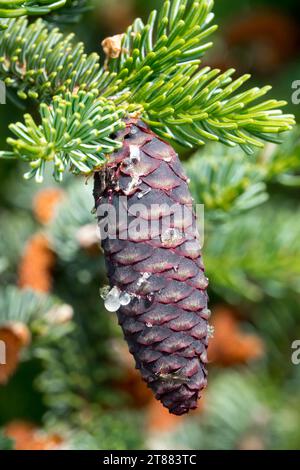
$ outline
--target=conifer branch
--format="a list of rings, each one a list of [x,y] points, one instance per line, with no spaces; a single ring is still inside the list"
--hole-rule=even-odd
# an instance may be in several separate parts
[[[166,139],[175,141],[184,146],[193,148],[204,144],[208,141],[218,141],[231,147],[240,145],[246,153],[252,154],[254,147],[260,148],[264,146],[263,141],[279,143],[278,134],[290,130],[295,123],[294,116],[288,114],[284,115],[279,108],[286,105],[285,101],[270,100],[262,103],[254,103],[269,91],[272,87],[254,88],[244,92],[236,93],[251,76],[245,75],[235,80],[231,77],[235,70],[231,69],[222,74],[217,70],[212,70],[208,67],[197,72],[198,67],[182,66],[169,76],[162,77],[154,84],[155,94],[148,83],[132,97],[136,102],[142,104],[144,111],[144,120],[160,135]]]
[[[300,228],[295,229],[295,221],[299,225],[298,219],[293,216],[295,209],[291,210],[281,205],[279,200],[275,200],[275,207],[267,205],[233,219],[226,224],[220,226],[218,231],[212,231],[207,239],[206,252],[206,261],[208,276],[214,279],[214,289],[226,299],[230,301],[243,297],[255,301],[261,300],[265,294],[278,298],[285,291],[299,293],[300,263],[300,246],[298,234]],[[218,268],[221,266],[227,266],[226,273]]]
[[[0,32],[0,78],[8,86],[16,89],[19,97],[23,99],[31,98],[48,101],[52,96],[81,88],[87,90],[97,88],[102,92],[109,74],[100,69],[99,58],[96,53],[88,55],[84,53],[84,47],[82,43],[74,44],[74,35],[70,34],[65,36],[56,28],[49,30],[47,24],[40,19],[30,25],[25,17],[15,20],[10,20],[6,31]]]
[[[40,109],[41,125],[36,124],[29,113],[24,116],[25,124],[17,123],[10,126],[11,131],[16,135],[17,139],[9,138],[8,142],[13,148],[15,154],[30,164],[31,170],[25,174],[25,178],[35,177],[39,183],[43,180],[44,167],[47,162],[52,162],[54,166],[54,176],[57,181],[61,180],[67,166],[75,173],[89,173],[94,169],[100,166],[105,160],[105,156],[117,150],[122,144],[110,137],[114,132],[121,129],[125,126],[124,121],[125,111],[122,107],[116,108],[115,104],[103,98],[99,98],[97,89],[86,93],[82,90],[75,94],[68,93],[63,96],[56,95],[50,105],[41,104]]]
[[[240,145],[247,153],[252,153],[252,147],[263,147],[262,140],[274,142],[274,135],[291,129],[295,119],[290,115],[283,115],[279,109],[287,103],[282,101],[270,100],[264,103],[252,103],[267,93],[272,87],[256,88],[235,94],[251,76],[245,75],[233,81],[232,76],[235,70],[231,69],[222,74],[217,70],[212,70],[208,67],[199,70],[202,55],[213,44],[207,41],[207,37],[216,30],[216,26],[208,26],[214,16],[212,12],[213,0],[192,1],[178,0],[171,2],[166,0],[158,17],[154,10],[145,26],[139,18],[128,29],[121,42],[119,56],[109,58],[109,70],[117,74],[110,86],[114,86],[119,81],[118,92],[128,88],[130,92],[129,101],[143,105],[143,119],[156,132],[164,138],[178,142],[184,146],[193,147],[202,145],[208,140],[219,141],[230,146]],[[105,94],[112,94],[109,86]]]
[[[110,71],[116,73],[116,81],[120,80],[119,89],[140,87],[140,80],[142,75],[144,81],[149,81],[164,74],[168,74],[173,66],[200,64],[200,59],[208,49],[212,46],[212,42],[208,42],[207,38],[217,29],[217,25],[209,26],[214,16],[212,12],[213,0],[202,0],[198,1],[180,0],[170,1],[166,0],[159,14],[154,9],[145,25],[139,17],[127,30],[122,39],[119,53],[109,57],[108,64]]]
[[[46,296],[43,294],[37,293],[29,289],[20,289],[12,285],[8,285],[0,288],[0,325],[8,324],[11,322],[18,322],[29,325],[30,329],[34,329],[34,326],[42,325],[45,333],[47,323],[51,323],[51,319],[47,313],[51,310],[62,306],[61,301],[54,297],[50,296]],[[52,327],[56,322],[52,320]]]
[[[282,113],[281,108],[286,102],[273,100],[259,101],[271,88],[267,87],[240,91],[249,75],[233,80],[233,68],[224,73],[205,67],[199,70],[200,58],[211,45],[206,39],[216,28],[208,26],[212,19],[213,0],[176,0],[172,2],[166,0],[159,16],[154,10],[145,26],[138,18],[122,37],[120,44],[108,57],[108,62],[101,69],[97,54],[86,55],[82,43],[74,44],[73,35],[63,36],[58,29],[49,30],[42,19],[30,25],[23,19],[9,21],[7,31],[0,33],[0,78],[9,86],[16,88],[20,98],[38,98],[56,110],[58,101],[68,101],[80,91],[82,100],[86,92],[91,107],[90,93],[98,92],[96,99],[107,100],[113,116],[119,115],[114,130],[118,129],[119,119],[126,118],[131,111],[139,116],[161,137],[192,148],[201,145],[210,140],[217,141],[232,147],[238,145],[247,153],[253,153],[253,147],[263,148],[263,141],[278,142],[280,133],[290,130],[295,123],[294,116]],[[105,156],[115,149],[112,143],[103,147],[100,154],[92,156],[92,151],[96,151],[95,132],[99,135],[113,129],[101,124],[95,113],[82,112],[79,108],[81,126],[85,134],[84,144],[89,149],[88,153],[82,150],[82,141],[72,139],[72,155],[68,153],[70,142],[57,142],[53,136],[60,135],[62,123],[60,117],[52,115],[51,134],[26,115],[24,124],[18,123],[10,127],[19,139],[9,139],[15,155],[33,163],[33,170],[28,175],[42,179],[42,168],[49,159],[55,161],[55,178],[60,179],[64,168],[70,164],[71,168],[85,173],[98,167]],[[42,103],[40,113],[43,120],[47,108]],[[60,99],[50,102],[55,95],[59,95]],[[14,154],[5,152],[1,156],[6,157]],[[106,106],[102,100],[100,107]],[[33,149],[30,145],[39,146]]]
[[[40,16],[48,14],[51,12],[63,7],[68,4],[72,6],[73,0],[9,0],[0,0],[0,29],[7,29],[7,22],[1,18],[13,18],[25,16]]]
[[[46,16],[46,20],[51,23],[60,24],[70,24],[77,23],[81,19],[82,15],[92,9],[92,5],[90,0],[66,0],[66,4],[62,8],[55,10],[51,11],[51,13]]]
[[[205,151],[198,151],[186,162],[185,166],[187,173],[191,180],[190,187],[192,193],[196,201],[201,201],[205,206],[206,219],[210,221],[227,221],[231,218],[262,204],[268,199],[267,186],[266,181],[268,176],[253,159],[245,159],[243,153],[239,148],[231,149],[215,144],[206,145]]]

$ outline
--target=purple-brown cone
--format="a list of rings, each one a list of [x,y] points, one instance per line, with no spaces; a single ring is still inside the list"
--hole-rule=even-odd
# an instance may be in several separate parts
[[[102,245],[105,255],[111,287],[117,287],[120,292],[130,294],[130,302],[120,307],[117,314],[130,350],[143,377],[156,396],[171,413],[181,415],[196,407],[200,392],[206,385],[206,354],[208,338],[207,279],[204,274],[198,234],[187,180],[177,155],[171,146],[161,140],[141,121],[129,121],[125,130],[118,133],[118,139],[123,139],[123,148],[111,156],[104,170],[95,174],[94,196],[102,235]],[[104,215],[99,213],[105,206],[125,210],[128,217],[127,224],[134,224],[139,216],[145,223],[139,225],[139,230],[128,233],[122,216],[114,222],[117,238],[110,235],[105,238]],[[179,213],[166,210],[175,206],[186,210]],[[168,216],[171,228],[166,230],[164,224]]]

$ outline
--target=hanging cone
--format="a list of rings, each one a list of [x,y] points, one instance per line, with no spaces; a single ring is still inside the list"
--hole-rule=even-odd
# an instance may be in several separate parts
[[[0,384],[5,385],[8,381],[15,371],[19,363],[21,350],[30,343],[31,336],[27,326],[21,323],[15,322],[0,326]]]
[[[208,282],[204,274],[195,216],[192,209],[192,200],[188,187],[188,183],[177,155],[172,147],[155,136],[142,122],[130,121],[125,129],[116,136],[124,141],[120,151],[112,155],[105,169],[95,175],[95,200],[99,221],[103,249],[105,254],[111,290],[103,293],[106,309],[116,311],[130,350],[143,377],[156,396],[171,413],[181,415],[196,407],[200,392],[206,385],[206,373],[208,329],[207,321],[209,316],[206,290]],[[105,239],[107,219],[100,211],[116,208],[123,215],[114,222],[108,224],[110,229],[116,229],[116,236],[112,233]],[[140,218],[147,222],[136,233],[130,229],[128,234],[123,219],[124,209],[131,229],[137,221],[136,204],[141,208]],[[171,216],[171,226],[169,222],[170,208],[174,207],[186,210]]]
[[[228,367],[233,365],[244,364],[252,360],[260,358],[264,352],[264,346],[261,338],[254,334],[249,334],[241,331],[240,323],[234,311],[228,307],[220,306],[214,310],[212,318],[212,323],[214,327],[214,335],[209,344],[208,353],[208,357],[210,362],[224,367]]]
[[[22,421],[13,421],[6,425],[4,431],[5,435],[14,441],[14,450],[55,450],[62,446],[63,440],[59,435],[53,434],[47,434],[38,429],[34,424]]]
[[[50,247],[49,242],[45,236],[41,233],[36,233],[27,242],[19,267],[19,278],[18,283],[21,288],[29,288],[42,293],[49,293],[52,287],[52,272],[55,262],[55,256]]]
[[[63,190],[56,188],[50,188],[39,191],[35,196],[33,202],[33,210],[35,217],[39,223],[44,225],[50,222],[53,218],[59,202],[61,202],[65,195]]]

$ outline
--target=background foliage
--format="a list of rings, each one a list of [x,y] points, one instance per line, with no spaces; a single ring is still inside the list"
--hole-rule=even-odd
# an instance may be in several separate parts
[[[240,149],[228,149],[215,142],[196,152],[179,148],[191,181],[191,188],[196,201],[205,203],[206,225],[204,253],[210,285],[210,298],[215,335],[210,346],[210,383],[198,411],[187,417],[181,418],[171,416],[153,399],[134,369],[114,316],[104,310],[98,291],[106,283],[103,259],[98,249],[90,181],[80,177],[66,176],[62,185],[55,184],[47,171],[42,185],[21,179],[27,165],[10,161],[0,162],[0,283],[0,334],[10,342],[10,368],[0,375],[0,448],[50,448],[121,449],[151,448],[294,449],[300,447],[299,406],[300,365],[291,364],[292,342],[300,337],[299,293],[300,289],[299,193],[300,177],[300,128],[296,127],[279,147],[271,143],[247,157]],[[223,70],[233,66],[241,73],[253,73],[253,86],[273,83],[272,97],[288,100],[288,110],[299,117],[299,107],[291,103],[292,82],[300,77],[299,45],[300,39],[299,4],[297,0],[280,1],[268,0],[215,0],[216,21],[220,26],[214,48],[205,58],[205,64]],[[79,24],[72,25],[67,9],[60,26],[66,31],[74,30],[90,51],[101,52],[100,43],[104,37],[123,31],[139,13],[145,19],[150,9],[161,6],[161,0],[146,3],[141,0],[95,0],[97,10],[85,13]],[[0,105],[0,141],[3,149],[9,123],[22,119],[23,111],[17,98],[15,104]],[[59,15],[54,12],[45,16],[56,23]],[[75,1],[78,13],[84,4]]]

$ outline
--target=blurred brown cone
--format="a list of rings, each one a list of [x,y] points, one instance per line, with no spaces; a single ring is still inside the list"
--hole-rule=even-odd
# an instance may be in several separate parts
[[[231,22],[226,36],[226,40],[230,55],[236,47],[235,58],[241,57],[247,62],[237,64],[238,69],[244,68],[247,71],[251,70],[262,75],[274,73],[284,66],[285,63],[298,53],[298,49],[299,33],[293,17],[286,15],[281,11],[271,8],[260,9],[250,14],[242,15]],[[241,54],[241,48],[244,48],[244,54]]]
[[[51,249],[47,238],[41,233],[36,233],[27,241],[19,267],[19,276],[18,283],[21,288],[29,288],[42,293],[48,293],[52,287],[52,272],[55,262],[55,256]]]
[[[237,446],[238,450],[247,450],[245,451],[254,450],[266,450],[266,446],[264,441],[262,437],[254,433],[244,436]]]
[[[219,306],[213,311],[212,320],[212,324],[214,327],[214,335],[209,342],[208,353],[208,357],[209,361],[224,367],[240,364],[244,364],[252,360],[260,358],[264,353],[264,346],[262,340],[256,335],[242,332],[240,328],[240,323],[234,311],[228,307],[224,306]]]
[[[4,430],[5,435],[13,440],[15,444],[14,445],[15,450],[55,450],[59,448],[63,442],[63,440],[59,435],[53,434],[47,434],[39,430],[34,424],[26,422],[20,421],[12,421],[11,423],[7,424]]]
[[[64,191],[60,189],[56,188],[48,188],[38,192],[35,196],[33,202],[33,211],[36,219],[43,225],[49,223],[53,218],[59,202],[61,202],[65,195]]]
[[[125,31],[131,23],[132,24],[136,16],[134,5],[135,2],[132,0],[122,0],[121,2],[118,0],[102,0],[99,5],[99,7],[95,10],[95,14],[99,19],[99,23],[101,23],[101,29],[109,32],[113,34]]]
[[[31,336],[29,330],[25,324],[14,322],[16,323],[11,323],[0,326],[1,355],[0,359],[0,384],[5,385],[8,381],[15,371],[19,363],[21,349],[26,346],[30,343]]]

